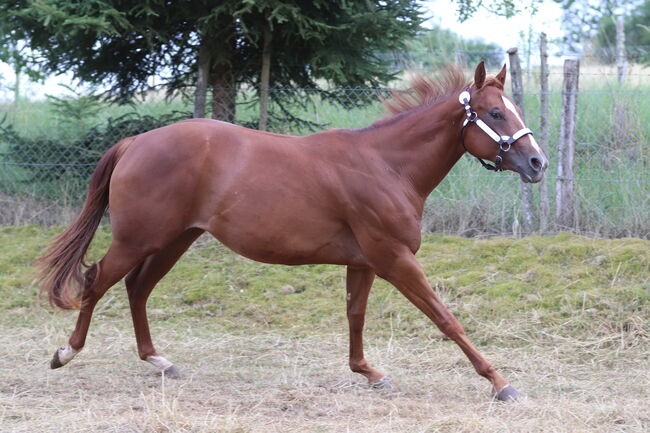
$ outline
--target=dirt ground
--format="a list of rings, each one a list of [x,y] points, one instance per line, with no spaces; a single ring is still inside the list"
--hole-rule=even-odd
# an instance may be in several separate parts
[[[369,389],[364,379],[347,370],[347,335],[340,332],[297,338],[282,330],[254,335],[223,333],[197,321],[152,325],[159,352],[177,364],[184,374],[178,380],[156,376],[150,365],[138,360],[128,317],[106,318],[93,322],[86,349],[66,367],[54,371],[47,369],[51,354],[67,337],[71,320],[49,321],[35,325],[5,328],[0,335],[0,431],[5,432],[464,432],[650,432],[650,348],[645,337],[631,340],[622,334],[620,345],[615,334],[607,339],[577,341],[546,335],[513,349],[487,345],[481,350],[526,398],[513,404],[496,403],[489,398],[489,383],[476,375],[462,353],[449,341],[424,337],[374,339],[367,341],[367,360],[391,376],[397,387],[390,391]]]

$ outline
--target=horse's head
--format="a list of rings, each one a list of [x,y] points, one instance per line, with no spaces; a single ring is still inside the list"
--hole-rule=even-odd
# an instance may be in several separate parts
[[[494,77],[487,78],[484,63],[480,62],[476,69],[474,83],[459,94],[459,103],[465,107],[465,118],[463,123],[462,140],[466,150],[481,160],[485,159],[495,162],[494,166],[483,163],[486,168],[493,170],[510,170],[518,173],[523,181],[529,183],[540,182],[548,165],[548,159],[534,138],[531,131],[527,129],[522,119],[521,111],[503,92],[506,79],[506,66]]]

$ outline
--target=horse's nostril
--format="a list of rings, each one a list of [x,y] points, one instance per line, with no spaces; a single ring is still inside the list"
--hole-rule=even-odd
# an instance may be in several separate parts
[[[539,158],[535,157],[531,157],[529,160],[529,163],[532,168],[536,171],[538,171],[542,169],[543,164],[541,160]]]

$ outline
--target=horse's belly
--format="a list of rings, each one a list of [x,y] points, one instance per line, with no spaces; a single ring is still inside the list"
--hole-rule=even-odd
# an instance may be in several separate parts
[[[337,221],[331,221],[321,218],[304,218],[294,217],[279,219],[271,219],[257,218],[253,215],[242,215],[238,218],[227,221],[220,219],[206,227],[217,239],[234,251],[246,257],[260,262],[291,265],[324,263],[331,264],[347,264],[361,266],[366,264],[355,238],[347,225]]]

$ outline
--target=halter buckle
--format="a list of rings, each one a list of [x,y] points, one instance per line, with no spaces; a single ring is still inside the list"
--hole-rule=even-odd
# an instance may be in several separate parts
[[[504,141],[499,144],[501,152],[507,152],[509,151],[511,147],[511,143],[508,141]]]

